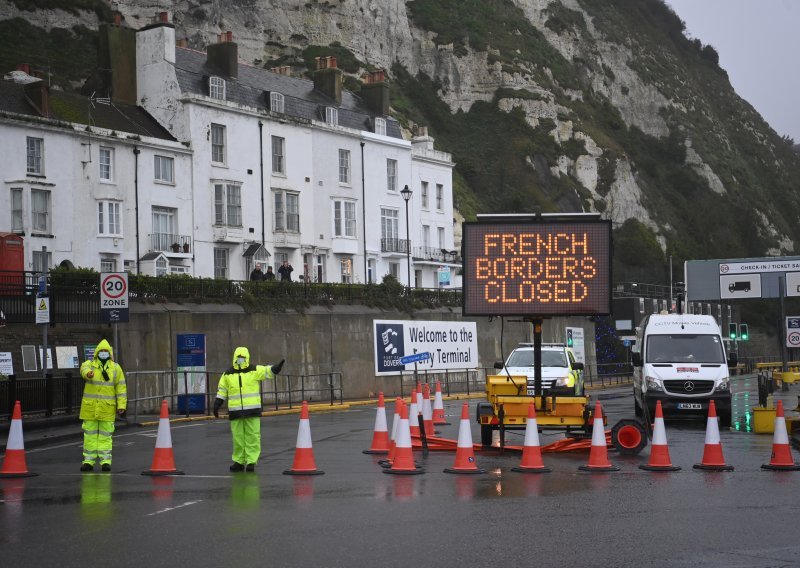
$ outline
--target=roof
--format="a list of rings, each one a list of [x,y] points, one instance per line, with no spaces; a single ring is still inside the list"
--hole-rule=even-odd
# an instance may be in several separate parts
[[[161,252],[149,252],[145,254],[140,258],[140,261],[150,261],[158,259],[160,257],[164,257],[166,260],[166,256]]]
[[[104,104],[96,101],[92,102],[89,98],[79,94],[50,89],[50,119],[90,126],[137,135],[174,141],[176,139],[141,107],[109,102]],[[0,111],[33,116],[42,116],[27,100],[24,86],[8,80],[0,80]]]
[[[226,77],[226,100],[249,107],[264,110],[268,109],[269,100],[267,92],[276,92],[284,95],[284,110],[286,115],[309,120],[324,120],[324,107],[332,106],[338,108],[338,125],[350,128],[372,131],[372,122],[376,116],[386,118],[386,134],[391,137],[402,138],[400,127],[395,119],[371,112],[364,104],[361,98],[349,91],[342,90],[342,103],[338,105],[330,98],[320,91],[314,89],[313,81],[306,79],[279,74],[263,69],[239,63],[237,79]],[[186,48],[176,47],[176,72],[179,85],[182,91],[199,95],[208,96],[207,78],[212,75],[219,76],[215,70],[208,66],[206,54]]]
[[[264,246],[260,243],[253,243],[248,246],[245,250],[242,256],[245,257],[252,257],[256,256],[259,251],[263,251],[268,258],[270,254]]]

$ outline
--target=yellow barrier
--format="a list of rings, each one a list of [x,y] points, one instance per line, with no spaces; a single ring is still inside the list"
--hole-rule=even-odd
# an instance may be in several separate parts
[[[773,378],[774,380],[789,384],[800,382],[800,373],[796,372],[781,372],[777,371],[773,373]]]
[[[783,364],[782,362],[759,362],[761,363],[756,363],[755,367],[758,369],[773,369],[782,368]],[[796,369],[800,368],[800,362],[796,361],[789,361],[787,364],[787,368],[794,368]]]

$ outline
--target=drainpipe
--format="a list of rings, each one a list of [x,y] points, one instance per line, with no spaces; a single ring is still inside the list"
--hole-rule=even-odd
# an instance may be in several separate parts
[[[135,229],[136,251],[136,272],[138,276],[140,273],[140,253],[139,220],[139,207],[138,184],[138,159],[140,152],[138,146],[134,145],[133,151],[134,155],[134,178],[135,200]]]
[[[361,151],[361,170],[362,192],[362,221],[364,269],[365,277],[364,282],[369,283],[368,279],[367,260],[366,233],[366,208],[365,185],[364,160],[364,149],[365,143],[362,139],[360,143]]]
[[[265,223],[264,180],[263,153],[263,124],[260,119],[258,123],[259,133],[260,163],[260,180],[261,202],[261,224],[262,242],[261,240],[262,247],[265,247]]]

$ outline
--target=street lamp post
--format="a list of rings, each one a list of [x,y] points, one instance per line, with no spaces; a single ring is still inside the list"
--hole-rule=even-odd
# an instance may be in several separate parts
[[[411,289],[410,268],[411,264],[410,245],[409,220],[408,205],[413,193],[406,184],[401,192],[400,192],[405,202],[406,231],[407,272],[407,276],[408,288]]]

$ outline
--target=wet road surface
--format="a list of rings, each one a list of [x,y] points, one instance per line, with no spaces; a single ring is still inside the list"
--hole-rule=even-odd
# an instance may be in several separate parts
[[[66,444],[27,451],[28,468],[39,477],[0,481],[0,565],[5,566],[172,566],[192,564],[206,566],[457,566],[513,563],[520,566],[704,566],[751,567],[800,566],[797,523],[800,473],[772,473],[759,468],[770,459],[772,436],[725,430],[721,435],[725,459],[736,468],[734,472],[711,473],[692,470],[703,454],[705,420],[666,422],[672,462],[683,467],[681,472],[652,474],[637,468],[648,459],[649,447],[639,456],[608,455],[621,472],[600,474],[577,472],[588,459],[588,452],[543,455],[551,474],[527,475],[509,471],[519,462],[519,454],[477,455],[477,464],[488,471],[485,475],[447,475],[442,470],[453,465],[454,453],[414,454],[427,473],[411,477],[383,475],[377,457],[360,453],[370,445],[375,408],[366,406],[343,412],[310,415],[315,459],[324,476],[292,477],[280,474],[292,464],[298,421],[297,414],[262,419],[262,457],[255,473],[229,474],[230,438],[228,423],[224,420],[173,425],[171,430],[177,467],[187,475],[154,479],[140,475],[152,462],[156,428],[132,429],[115,436],[113,474],[79,474],[80,444]],[[599,392],[610,423],[633,414],[630,387]],[[745,398],[754,400],[750,381],[735,381],[739,429],[747,429]],[[451,425],[438,427],[444,437],[456,438],[461,402],[444,403]],[[522,431],[508,433],[507,444],[522,444]],[[547,433],[540,435],[543,445],[561,437]],[[472,422],[473,440],[479,440],[477,423]],[[787,406],[794,407],[792,393],[786,393]]]

